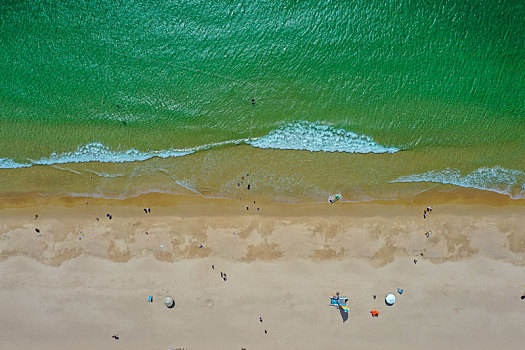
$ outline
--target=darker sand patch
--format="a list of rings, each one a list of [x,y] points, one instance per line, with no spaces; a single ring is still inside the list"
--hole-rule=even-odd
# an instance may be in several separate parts
[[[405,248],[398,247],[394,246],[392,242],[387,242],[384,246],[380,247],[369,260],[372,266],[377,267],[385,266],[387,264],[393,262],[396,255],[406,255],[406,251]]]
[[[185,256],[188,258],[202,258],[211,255],[212,250],[210,249],[212,248],[205,247],[201,248],[197,245],[193,245],[187,248]]]
[[[370,224],[363,227],[363,230],[368,231],[371,239],[376,240],[381,240],[390,241],[394,236],[403,235],[409,235],[413,227],[417,227],[416,223],[412,220],[405,223],[398,223],[392,222],[388,223],[386,222]]]
[[[161,250],[155,250],[153,254],[156,259],[160,261],[169,262],[173,262],[174,260],[174,254],[168,250],[167,249],[163,249]]]
[[[455,226],[449,223],[445,223],[443,226],[443,230],[440,234],[446,242],[446,250],[443,254],[440,260],[444,261],[451,260],[458,260],[458,259],[471,257],[471,256],[478,251],[470,246],[471,241],[467,233],[471,230],[467,227],[463,227],[456,225]]]
[[[0,251],[0,261],[3,261],[7,259],[12,256],[20,255],[18,251],[14,250],[7,250],[5,249]]]
[[[49,260],[47,264],[53,266],[59,266],[64,262],[75,258],[79,256],[82,252],[80,248],[64,248],[56,251],[55,255]]]
[[[515,230],[515,231],[507,236],[508,248],[514,253],[521,253],[525,252],[525,230]]]
[[[3,261],[13,256],[24,256],[35,260],[45,265],[57,267],[61,265],[66,261],[73,259],[81,255],[82,251],[78,248],[63,248],[58,250],[54,250],[55,254],[50,257],[44,257],[43,251],[39,253],[30,252],[17,250],[2,250],[0,253],[0,261]]]
[[[115,241],[111,240],[109,244],[107,250],[108,258],[113,261],[118,262],[125,262],[129,261],[132,257],[132,255],[130,251],[127,247],[123,249],[122,249],[116,245]]]
[[[264,237],[270,236],[273,232],[275,224],[272,220],[250,220],[250,222],[239,230],[239,232],[235,234],[242,239],[246,239],[253,232],[255,232],[261,236]]]
[[[313,235],[319,235],[324,237],[325,241],[327,241],[331,239],[334,239],[337,235],[343,231],[343,226],[340,222],[336,224],[324,221],[322,222],[317,224],[313,227],[312,232]]]
[[[278,248],[278,244],[274,243],[263,243],[259,245],[248,245],[248,251],[246,256],[240,259],[241,261],[250,262],[256,260],[267,260],[267,261],[276,259],[281,257],[283,254]]]
[[[198,240],[194,235],[178,236],[173,236],[171,242],[176,254],[174,257],[175,259],[180,258],[200,258],[205,257],[211,255],[212,251],[210,247],[206,246],[207,235],[201,232],[198,236]]]
[[[334,259],[343,258],[345,253],[345,248],[341,247],[337,250],[336,250],[332,248],[327,245],[322,249],[320,249],[314,250],[314,255],[313,253],[312,258],[319,260],[327,260]]]

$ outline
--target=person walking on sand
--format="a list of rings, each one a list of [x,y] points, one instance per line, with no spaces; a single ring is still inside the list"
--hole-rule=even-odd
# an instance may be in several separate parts
[[[263,322],[262,317],[259,317],[259,321],[262,323]]]

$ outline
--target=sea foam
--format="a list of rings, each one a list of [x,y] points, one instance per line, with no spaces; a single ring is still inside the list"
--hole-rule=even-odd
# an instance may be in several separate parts
[[[61,153],[53,153],[47,158],[41,158],[40,160],[32,161],[33,164],[42,165],[91,162],[116,163],[148,160],[154,157],[164,158],[182,156],[192,153],[192,150],[173,150],[146,152],[142,152],[135,149],[122,150],[112,150],[108,147],[100,143],[91,143],[86,145],[78,147],[76,151]]]
[[[246,142],[254,147],[292,150],[305,150],[315,152],[335,152],[358,153],[394,153],[399,151],[399,148],[382,146],[374,142],[372,138],[365,135],[359,135],[353,132],[342,129],[337,129],[331,126],[319,123],[312,123],[304,121],[298,121],[300,122],[288,123],[272,131],[267,135],[254,140]]]
[[[425,173],[405,176],[402,176],[392,181],[392,183],[409,182],[428,182],[445,184],[449,184],[462,187],[491,191],[507,195],[514,199],[521,199],[525,198],[525,173],[518,170],[511,170],[496,166],[497,167],[485,168],[487,167],[477,169],[466,175],[462,176],[461,172],[457,169],[452,169],[448,168],[443,170],[435,171],[430,171]]]
[[[134,149],[122,150],[116,149],[116,150],[97,142],[80,146],[74,151],[60,153],[54,152],[50,156],[41,158],[37,160],[32,160],[28,159],[28,163],[20,164],[9,158],[0,158],[0,169],[11,169],[25,167],[30,167],[36,165],[50,165],[74,163],[86,163],[90,162],[113,163],[119,163],[140,161],[144,161],[153,158],[165,158],[185,156],[200,151],[232,144],[240,144],[254,139],[248,138],[247,139],[231,140],[203,145],[185,149],[173,149],[158,151],[150,151],[144,152]]]
[[[34,166],[35,165],[49,165],[96,162],[107,163],[117,163],[143,161],[153,158],[165,158],[185,156],[196,152],[229,145],[247,144],[257,148],[272,149],[301,150],[329,152],[368,153],[393,153],[399,151],[399,148],[381,146],[375,143],[372,138],[365,135],[361,135],[342,129],[336,129],[328,125],[303,121],[285,124],[260,138],[247,138],[235,140],[230,140],[202,145],[185,149],[173,149],[157,151],[140,151],[132,148],[127,150],[113,149],[98,142],[91,143],[79,146],[76,150],[62,153],[55,152],[48,156],[35,160],[28,159],[28,163],[18,163],[8,158],[0,158],[0,169],[9,169]]]
[[[15,162],[15,161],[9,158],[0,158],[0,169],[12,169],[19,168],[30,167],[33,165],[25,163],[25,164]]]

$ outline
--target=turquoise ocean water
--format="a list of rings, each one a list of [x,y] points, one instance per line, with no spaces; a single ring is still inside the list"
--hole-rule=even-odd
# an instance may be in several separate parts
[[[525,3],[517,1],[179,1],[98,1],[1,1],[0,6],[0,172],[0,194],[27,193],[113,196],[122,197],[153,191],[235,197],[249,181],[252,193],[287,200],[325,200],[330,193],[341,192],[346,200],[395,199],[437,187],[447,191],[465,187],[496,192],[518,199],[525,195]]]

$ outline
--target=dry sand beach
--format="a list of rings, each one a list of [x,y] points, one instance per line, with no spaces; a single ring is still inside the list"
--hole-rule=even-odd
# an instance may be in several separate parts
[[[4,201],[0,210],[0,309],[0,349],[340,349],[373,347],[387,349],[425,348],[490,349],[501,347],[518,350],[525,342],[525,301],[519,298],[525,291],[525,211],[521,201],[499,199],[470,204],[454,201],[433,203],[433,212],[423,220],[423,203],[318,204],[284,205],[163,195],[147,195],[125,200],[112,200],[71,198],[37,200],[30,198]],[[350,299],[348,317],[328,305],[330,296],[338,292]],[[386,293],[396,293],[396,305],[386,306],[384,300]],[[169,309],[162,304],[165,296],[174,297],[176,307]],[[372,319],[370,311],[376,309],[381,315]],[[398,287],[405,291],[402,295],[395,292]],[[428,239],[423,233],[433,231]]]

